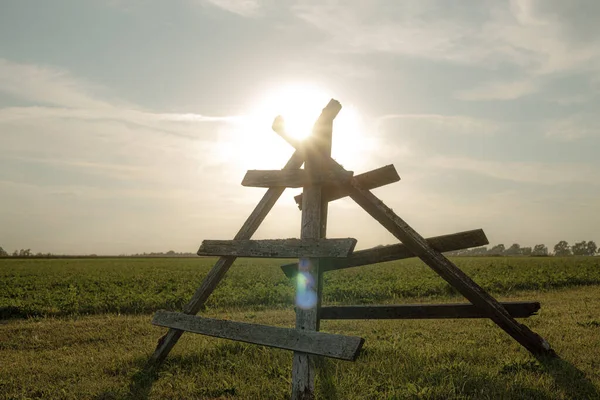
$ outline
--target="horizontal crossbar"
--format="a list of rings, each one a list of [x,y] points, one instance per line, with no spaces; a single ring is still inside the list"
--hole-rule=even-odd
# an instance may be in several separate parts
[[[355,306],[327,306],[321,308],[320,318],[329,320],[338,319],[432,319],[455,318],[490,318],[484,311],[471,304],[465,303],[457,303],[455,304],[430,304],[396,305],[386,306],[382,305],[374,306],[363,305]],[[500,302],[513,318],[525,318],[534,315],[541,307],[539,302]]]
[[[332,334],[315,331],[308,331],[254,324],[208,318],[167,311],[158,311],[154,316],[152,324],[184,331],[260,345],[351,361],[355,361],[365,340],[361,337]]]
[[[398,173],[393,165],[388,165],[383,167],[354,176],[355,181],[359,184],[361,188],[368,189],[372,189],[396,182],[400,180]],[[344,187],[334,186],[324,186],[322,193],[323,201],[333,201],[348,196],[348,191]],[[302,209],[302,194],[293,197],[300,210]]]
[[[352,238],[343,238],[339,239],[286,239],[252,240],[204,240],[197,253],[199,256],[224,256],[247,257],[270,258],[289,258],[322,257],[332,258],[349,256],[353,251],[357,241]]]
[[[373,264],[415,257],[415,254],[411,251],[403,244],[397,244],[393,245],[383,246],[354,252],[346,259],[329,260],[321,263],[321,270],[323,272]],[[430,246],[440,252],[444,252],[458,250],[485,245],[489,243],[485,233],[480,229],[434,237],[426,239]],[[292,263],[281,266],[284,273],[291,278],[295,276],[297,269],[297,263]]]
[[[289,169],[285,170],[249,170],[243,178],[242,185],[249,187],[262,187],[266,188],[275,187],[280,187],[297,188],[312,185],[320,185],[340,183],[340,174],[336,174],[331,171],[323,171],[316,177],[310,175],[306,170],[302,169],[292,170]],[[354,176],[352,171],[346,171],[342,175],[346,181]]]

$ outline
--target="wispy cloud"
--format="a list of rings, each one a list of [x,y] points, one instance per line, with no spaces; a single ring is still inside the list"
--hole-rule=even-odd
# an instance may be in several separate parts
[[[222,9],[229,12],[245,17],[254,17],[258,15],[261,8],[261,2],[258,0],[202,0],[204,4],[208,4]]]
[[[388,114],[377,117],[377,125],[380,126],[384,123],[391,121],[398,123],[402,123],[405,129],[409,130],[414,130],[414,134],[422,134],[425,132],[437,132],[441,134],[474,135],[489,135],[495,133],[499,128],[496,122],[474,117],[455,115],[427,114]]]
[[[513,100],[524,96],[536,92],[538,88],[534,81],[530,80],[521,80],[523,81],[503,82],[489,82],[477,87],[458,92],[455,96],[458,99],[471,101],[490,100]]]
[[[600,121],[597,114],[587,113],[578,113],[562,118],[548,120],[545,124],[544,131],[547,137],[555,140],[566,141],[573,141],[587,137],[600,137]]]
[[[380,0],[367,2],[334,0],[312,1],[296,2],[293,9],[297,17],[325,34],[325,45],[330,52],[368,53],[383,53],[442,62],[476,66],[492,70],[507,67],[517,70],[526,78],[520,81],[483,83],[480,87],[458,94],[461,98],[470,100],[513,99],[538,91],[544,82],[543,77],[550,77],[558,73],[587,73],[597,77],[600,70],[600,26],[589,17],[600,13],[600,3],[581,0],[566,2],[559,0],[527,0],[463,2],[451,6],[444,0],[391,2]]]
[[[518,162],[508,162],[484,160],[462,157],[450,157],[438,156],[428,160],[426,164],[431,167],[449,169],[462,170],[494,178],[516,182],[544,185],[552,185],[568,183],[597,183],[597,170],[594,166],[586,164],[562,163]]]

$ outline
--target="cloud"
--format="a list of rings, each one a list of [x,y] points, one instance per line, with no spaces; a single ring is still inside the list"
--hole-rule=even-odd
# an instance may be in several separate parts
[[[546,81],[562,74],[586,73],[593,79],[600,70],[600,26],[592,16],[600,14],[600,2],[593,0],[579,0],[567,1],[557,0],[467,1],[451,4],[443,0],[409,0],[400,2],[378,1],[306,0],[297,2],[293,7],[295,16],[324,35],[323,45],[326,52],[369,54],[379,53],[481,68],[498,73],[509,72],[518,74],[517,80],[505,82],[497,78],[493,81],[458,94],[459,98],[471,100],[514,99],[539,91]]]
[[[261,3],[257,0],[204,0],[203,3],[211,5],[232,13],[245,17],[253,17],[258,15],[261,8]]]
[[[110,103],[95,98],[93,93],[106,91],[102,87],[80,79],[75,79],[66,71],[53,67],[30,64],[24,64],[12,62],[5,59],[0,59],[0,91],[15,97],[29,101],[36,104],[50,105],[66,107],[75,107],[101,109],[111,107]]]
[[[547,137],[555,140],[564,141],[573,141],[587,137],[600,137],[600,122],[598,118],[598,115],[589,113],[578,113],[563,118],[553,119],[545,123],[544,132]]]
[[[519,162],[508,162],[485,160],[463,157],[453,157],[435,156],[425,162],[430,167],[466,171],[498,179],[516,182],[543,185],[551,185],[577,183],[596,184],[597,170],[594,166],[587,164],[565,163]]]
[[[524,81],[502,82],[488,82],[478,87],[458,92],[455,96],[457,99],[470,101],[493,100],[511,100],[519,98],[537,91],[537,85],[531,80],[522,80]]]
[[[388,114],[377,117],[377,124],[380,128],[383,123],[394,122],[394,126],[405,130],[409,133],[420,134],[432,132],[432,133],[466,135],[487,135],[492,134],[498,130],[498,125],[496,122],[474,117],[452,115],[430,114]]]

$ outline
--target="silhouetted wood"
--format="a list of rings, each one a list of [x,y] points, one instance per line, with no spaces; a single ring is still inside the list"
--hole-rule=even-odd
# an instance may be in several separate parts
[[[349,196],[359,205],[438,274],[455,288],[466,298],[486,313],[502,329],[533,354],[543,356],[557,356],[547,341],[524,325],[519,323],[511,317],[501,304],[478,285],[473,280],[438,251],[432,248],[423,237],[398,216],[378,198],[369,191],[361,188],[352,178],[346,186]],[[336,171],[344,171],[343,167],[329,157],[326,161],[327,168]],[[276,132],[290,144],[295,145],[294,140],[288,140],[290,136],[284,132]]]
[[[340,259],[332,259],[322,263],[321,271],[324,272],[354,267],[416,257],[404,244],[397,244],[393,245],[383,246],[353,252],[348,258]],[[458,233],[434,237],[426,239],[430,246],[440,252],[444,252],[458,250],[490,244],[483,230],[477,229]],[[294,277],[297,271],[298,263],[284,264],[281,267],[284,273],[290,278]]]
[[[262,240],[204,240],[197,254],[204,256],[226,256],[245,257],[268,258],[289,258],[312,257],[348,257],[352,252],[356,244],[356,239],[350,238],[344,238],[340,239],[284,239]]]
[[[393,165],[388,165],[383,167],[354,176],[357,183],[364,189],[372,189],[396,182],[400,180],[398,173]],[[347,196],[347,191],[341,186],[336,186],[330,185],[324,187],[322,195],[325,201],[330,202]],[[302,194],[301,194],[294,197],[295,200],[300,210],[302,209]]]
[[[402,305],[383,305],[371,306],[367,305],[347,306],[332,306],[322,307],[320,318],[332,320],[333,319],[431,319],[454,318],[490,318],[483,311],[472,304],[464,303],[457,303],[453,304],[424,304]],[[536,314],[540,307],[540,302],[504,302],[500,303],[513,318],[526,318]]]
[[[341,109],[341,104],[332,99],[323,110],[313,129],[311,140],[305,144],[305,168],[311,176],[317,176],[324,170],[323,165],[325,157],[330,157],[333,120]],[[327,202],[322,199],[322,186],[316,185],[303,187],[303,207],[301,221],[301,239],[318,239],[323,237],[326,229],[327,211]],[[297,307],[296,312],[296,329],[306,331],[319,331],[319,312],[322,280],[320,272],[320,260],[316,258],[300,259],[300,272],[307,274],[313,283],[312,288],[316,295],[316,304],[312,307],[305,309]],[[294,352],[292,367],[292,400],[301,400],[314,399],[315,381],[316,372],[314,359],[305,352]]]
[[[311,176],[303,169],[297,170],[248,170],[241,184],[248,187],[281,187],[296,188],[311,185],[333,184],[340,180],[340,175],[329,171],[324,171],[316,176]],[[344,181],[350,179],[353,175],[353,171],[347,171]]]
[[[488,315],[494,322],[533,354],[552,356],[556,355],[546,340],[532,331],[526,326],[517,322],[504,308],[497,300],[490,295],[442,254],[430,246],[427,241],[372,193],[361,188],[351,180],[347,186],[350,197],[429,266],[462,294],[466,298]],[[330,168],[344,169],[330,158]]]
[[[158,311],[154,316],[152,324],[179,330],[215,337],[289,350],[335,358],[344,360],[355,361],[365,340],[361,337],[324,333],[314,331],[302,330],[238,322],[208,318],[180,313],[164,311]]]
[[[207,299],[217,286],[233,263],[237,257],[221,257],[205,277],[201,285],[195,292],[191,299],[186,305],[183,310],[184,313],[194,315],[198,313]],[[286,188],[270,188],[264,195],[233,239],[238,240],[249,239],[256,231],[273,206]],[[157,346],[149,361],[150,364],[158,365],[166,358],[183,333],[183,331],[175,329],[170,329],[167,333],[158,340]],[[292,156],[284,167],[284,169],[296,169],[301,167],[304,162],[303,153],[297,150]]]

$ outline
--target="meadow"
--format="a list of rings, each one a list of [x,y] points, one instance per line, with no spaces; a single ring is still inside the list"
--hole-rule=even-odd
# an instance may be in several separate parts
[[[161,369],[150,373],[142,369],[164,329],[150,325],[152,314],[159,309],[179,311],[188,300],[216,259],[210,258],[101,258],[95,259],[0,259],[0,398],[13,399],[46,398],[82,399],[161,398],[198,398],[277,399],[289,396],[291,369],[291,352],[189,334],[185,334]],[[365,337],[366,343],[356,363],[326,359],[319,369],[317,383],[319,399],[469,399],[473,398],[600,399],[600,257],[459,257],[452,260],[499,300],[540,300],[542,311],[523,322],[548,339],[561,357],[557,360],[536,360],[489,320],[323,321],[321,330]],[[461,301],[461,296],[420,261],[412,259],[326,273],[324,280],[324,304],[371,304]],[[207,303],[203,315],[282,326],[294,325],[294,286],[278,268],[285,260],[238,259]]]

